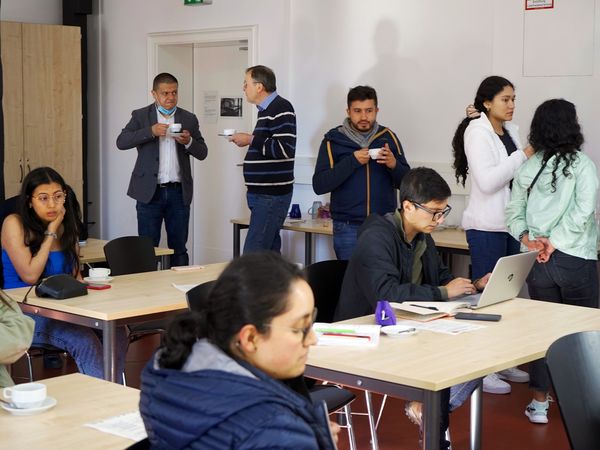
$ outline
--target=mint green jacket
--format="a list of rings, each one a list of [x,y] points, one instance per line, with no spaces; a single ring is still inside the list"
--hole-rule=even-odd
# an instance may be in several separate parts
[[[23,315],[17,303],[5,296],[0,299],[0,388],[13,385],[14,384],[8,373],[6,365],[11,364],[20,358],[30,346],[32,342],[34,326],[34,321],[29,317]],[[5,299],[6,303],[2,300]]]
[[[551,183],[555,157],[550,159],[527,197],[527,190],[542,165],[542,153],[535,154],[521,166],[513,182],[511,197],[506,209],[507,226],[511,235],[517,239],[523,231],[529,230],[529,238],[548,237],[555,248],[566,254],[588,260],[597,260],[598,231],[595,221],[595,213],[598,185],[598,178],[595,163],[586,155],[578,151],[575,160],[568,169],[570,175],[565,177],[562,171],[565,165],[562,161],[556,172],[556,191],[552,192]]]

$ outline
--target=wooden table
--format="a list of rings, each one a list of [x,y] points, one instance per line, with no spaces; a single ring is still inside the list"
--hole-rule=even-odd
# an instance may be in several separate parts
[[[85,244],[80,246],[80,262],[83,264],[90,264],[102,262],[106,262],[106,258],[104,252],[104,245],[110,241],[92,238],[88,238]],[[157,257],[160,257],[161,269],[166,269],[170,268],[170,256],[174,253],[174,249],[167,248],[155,247],[155,253]]]
[[[331,219],[310,219],[310,218],[298,220],[287,218],[282,229],[290,231],[303,232],[305,239],[305,265],[310,265],[313,261],[313,235],[333,235]],[[459,228],[448,228],[435,231],[431,234],[439,251],[448,254],[461,254],[468,255],[469,253],[464,230]],[[249,218],[237,218],[229,220],[233,225],[233,253],[234,257],[240,256],[240,234],[242,229],[247,229],[249,225]]]
[[[442,389],[544,357],[549,345],[560,337],[575,332],[600,329],[600,310],[524,299],[515,299],[484,308],[482,312],[503,314],[500,322],[473,322],[486,325],[482,329],[453,336],[422,331],[413,336],[402,338],[382,337],[378,347],[311,347],[305,375],[345,385],[405,399],[422,401],[424,405],[424,423],[425,429],[423,449],[435,449],[439,443],[440,398]],[[481,449],[481,385],[472,398],[471,429],[471,449]],[[361,323],[373,323],[373,316],[367,316],[348,322]]]
[[[104,368],[104,379],[116,382],[120,376],[116,371],[115,335],[117,326],[159,319],[188,308],[185,293],[175,288],[171,284],[198,284],[216,279],[228,263],[207,264],[204,269],[192,271],[178,271],[168,270],[128,275],[116,276],[107,290],[89,290],[88,295],[62,300],[35,297],[33,290],[29,295],[27,303],[23,305],[22,300],[29,288],[17,288],[4,291],[19,303],[21,309],[25,312],[101,330],[103,334]]]
[[[132,445],[133,441],[114,435],[102,432],[83,425],[122,414],[137,411],[139,402],[139,390],[119,385],[80,374],[72,374],[40,381],[48,387],[47,394],[57,399],[57,406],[41,414],[29,416],[13,416],[0,408],[0,428],[1,432],[0,447],[15,449],[84,449],[89,450],[122,449]]]

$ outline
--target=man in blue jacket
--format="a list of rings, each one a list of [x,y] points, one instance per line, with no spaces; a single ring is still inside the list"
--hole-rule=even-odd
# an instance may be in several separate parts
[[[320,195],[331,192],[331,212],[333,220],[333,244],[337,259],[349,260],[356,243],[358,228],[371,213],[383,214],[394,211],[397,207],[396,190],[399,186],[403,176],[409,169],[398,137],[389,129],[377,123],[378,104],[376,91],[370,86],[356,86],[347,93],[347,117],[341,126],[332,129],[326,133],[320,147],[312,182],[315,193]]]

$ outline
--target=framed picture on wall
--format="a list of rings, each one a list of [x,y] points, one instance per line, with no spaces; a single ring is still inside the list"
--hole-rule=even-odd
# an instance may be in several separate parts
[[[525,0],[525,10],[547,9],[552,9],[554,6],[554,0]]]
[[[242,97],[226,96],[222,96],[220,100],[220,117],[242,117],[242,105],[243,101]]]

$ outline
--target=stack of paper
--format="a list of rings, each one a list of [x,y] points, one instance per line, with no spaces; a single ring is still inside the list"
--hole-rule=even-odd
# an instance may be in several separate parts
[[[394,310],[397,317],[412,320],[420,321],[424,322],[453,315],[459,310],[464,308],[468,308],[470,304],[465,302],[457,301],[442,301],[434,302],[412,301],[406,301],[401,303],[394,302],[390,302],[390,305]]]
[[[315,323],[312,328],[318,337],[318,341],[317,345],[361,346],[375,346],[379,343],[380,331],[380,325],[335,324],[327,323]]]

